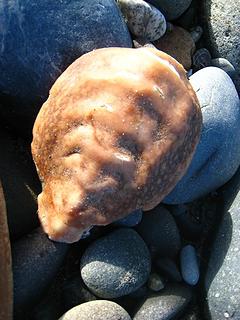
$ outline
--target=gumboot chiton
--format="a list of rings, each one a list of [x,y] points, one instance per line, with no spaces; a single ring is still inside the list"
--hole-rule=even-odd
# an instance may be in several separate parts
[[[32,154],[44,189],[38,198],[38,213],[44,230],[52,240],[71,243],[79,240],[83,232],[93,225],[105,225],[127,215],[138,207],[148,211],[156,206],[171,190],[186,171],[198,141],[200,133],[202,120],[201,111],[195,94],[186,76],[186,72],[181,65],[168,55],[156,49],[150,48],[131,49],[125,48],[105,48],[90,52],[77,59],[57,80],[51,89],[49,97],[39,112],[33,130]]]

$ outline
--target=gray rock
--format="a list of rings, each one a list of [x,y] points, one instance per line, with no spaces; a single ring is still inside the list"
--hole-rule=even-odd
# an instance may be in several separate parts
[[[222,69],[224,71],[230,76],[232,80],[236,80],[235,79],[237,76],[237,72],[233,65],[226,59],[224,58],[216,58],[211,60],[211,65]]]
[[[130,316],[128,314],[122,307],[115,303],[111,301],[103,300],[99,300],[97,301],[93,301],[82,304],[75,307],[70,310],[63,315],[59,320],[114,320],[131,320]]]
[[[197,72],[190,77],[190,82],[195,90],[201,106],[203,117],[203,125],[200,140],[192,161],[186,173],[173,190],[164,200],[163,202],[171,204],[178,204],[192,201],[205,195],[215,190],[228,181],[235,173],[240,163],[240,125],[240,101],[235,87],[231,79],[225,72],[218,68],[214,67],[207,67]]]
[[[192,294],[191,290],[187,287],[180,285],[176,285],[170,284],[157,295],[150,296],[145,300],[133,318],[133,320],[166,320],[175,319],[180,316],[185,309],[192,298]]]
[[[142,210],[140,209],[138,209],[136,210],[124,218],[121,219],[114,222],[113,224],[119,226],[133,227],[137,225],[141,222],[143,214]]]
[[[235,79],[235,83],[239,94],[240,92],[240,35],[239,31],[240,27],[240,11],[239,2],[234,0],[207,0],[204,1],[205,11],[204,15],[205,19],[205,24],[206,28],[205,32],[206,38],[210,40],[210,44],[214,57],[220,57],[228,59],[238,71],[238,75]]]
[[[205,281],[205,287],[207,294],[206,302],[208,303],[209,314],[207,311],[207,316],[214,320],[230,318],[234,320],[240,320],[240,234],[240,180],[240,170],[239,170],[232,180],[222,188],[221,196],[223,200],[222,210],[219,214],[223,213],[223,215],[213,244],[210,251],[210,256]]]
[[[177,18],[185,12],[190,5],[192,0],[148,0],[147,2],[151,3],[152,4],[156,7],[159,8],[166,18],[168,20],[173,20]]]
[[[164,282],[160,275],[154,272],[155,273],[151,273],[148,280],[148,288],[153,291],[156,292],[157,292],[163,289],[165,286]]]
[[[12,101],[12,105],[5,105],[0,108],[0,117],[22,132],[26,133],[26,128],[30,130],[40,106],[46,100],[50,88],[58,76],[77,58],[83,54],[97,48],[118,46],[123,47],[131,47],[132,43],[128,30],[120,12],[114,0],[75,0],[71,1],[65,0],[54,2],[44,0],[40,2],[35,0],[14,0],[10,1],[0,1],[0,22],[1,26],[0,43],[0,93]]]
[[[67,245],[53,242],[48,239],[41,229],[36,229],[30,234],[13,243],[12,248],[13,269],[14,291],[14,311],[16,315],[21,314],[32,307],[32,304],[39,300],[45,290],[51,286],[51,282],[58,271],[66,255],[68,247]]]
[[[180,261],[182,277],[186,283],[193,286],[197,284],[198,283],[200,274],[199,273],[198,259],[197,258],[196,249],[191,245],[187,245],[182,248],[180,255]]]
[[[174,219],[167,209],[161,206],[159,206],[154,209],[150,211],[145,213],[141,222],[136,228],[136,229],[146,243],[153,257],[159,256],[164,257],[176,257],[181,247],[181,241],[178,229]]]
[[[0,175],[4,191],[7,209],[8,222],[11,240],[15,240],[31,231],[39,225],[37,214],[37,196],[40,192],[41,186],[33,163],[28,144],[22,139],[13,135],[6,131],[0,130]]]
[[[163,258],[161,257],[156,259],[155,264],[156,269],[160,274],[165,276],[168,280],[176,282],[181,282],[182,280],[182,278],[175,261],[169,258]]]
[[[116,298],[130,293],[136,290],[146,282],[150,273],[151,265],[150,255],[146,245],[140,236],[133,229],[121,228],[111,233],[104,237],[100,238],[89,246],[84,253],[81,259],[81,275],[83,280],[86,285],[93,293],[102,298]]]

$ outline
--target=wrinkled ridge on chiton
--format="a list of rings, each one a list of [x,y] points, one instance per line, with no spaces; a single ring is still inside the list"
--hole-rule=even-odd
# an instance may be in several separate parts
[[[38,198],[38,214],[44,230],[52,240],[72,243],[79,240],[83,231],[94,225],[106,225],[127,215],[136,209],[150,210],[158,204],[172,189],[185,172],[188,166],[199,139],[202,120],[201,111],[195,94],[187,78],[184,68],[175,60],[166,54],[156,49],[150,48],[131,49],[127,48],[106,48],[93,51],[80,57],[59,77],[51,89],[49,97],[40,110],[33,128],[32,154],[44,189]]]

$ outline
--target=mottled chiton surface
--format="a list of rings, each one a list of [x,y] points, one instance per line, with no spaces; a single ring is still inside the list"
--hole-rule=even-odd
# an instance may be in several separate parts
[[[138,208],[149,210],[156,206],[171,190],[186,171],[199,138],[202,119],[200,108],[195,94],[187,78],[184,68],[168,55],[156,49],[150,48],[131,49],[125,48],[105,48],[90,52],[77,59],[57,80],[51,89],[49,97],[38,114],[33,131],[32,154],[44,189],[38,198],[38,214],[45,231],[52,240],[72,243],[79,240],[83,231],[94,225],[106,225],[128,214]]]

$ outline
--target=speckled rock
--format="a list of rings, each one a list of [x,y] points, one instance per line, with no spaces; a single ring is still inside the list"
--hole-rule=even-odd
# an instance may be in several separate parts
[[[90,1],[86,0],[76,1],[61,0],[55,3],[47,1],[19,0],[20,1],[0,1],[0,8],[1,31],[0,40],[0,93],[11,99],[12,104],[3,105],[0,109],[0,117],[23,133],[32,129],[32,125],[40,106],[46,99],[49,89],[56,79],[66,68],[70,63],[83,54],[97,48],[118,46],[123,47],[131,47],[131,39],[121,14],[114,0],[100,0]]]
[[[153,6],[142,0],[116,0],[126,21],[128,27],[131,32],[134,36],[143,38],[149,41],[154,41],[162,37],[166,31],[166,21],[164,15],[157,9]]]
[[[190,301],[192,296],[191,290],[187,287],[180,285],[176,285],[170,284],[157,295],[154,295],[147,298],[140,307],[133,318],[135,320],[166,320],[175,319],[177,315],[179,317],[185,309]]]
[[[160,291],[161,290],[165,287],[164,281],[158,273],[154,272],[155,273],[151,273],[148,280],[147,285],[148,283],[148,288],[153,291],[156,292]]]
[[[201,106],[203,117],[203,126],[200,141],[192,161],[187,172],[170,194],[164,200],[165,203],[176,204],[190,202],[207,194],[215,190],[228,181],[235,173],[240,163],[240,125],[240,103],[236,89],[231,79],[225,72],[218,68],[214,67],[207,67],[197,72],[190,77],[190,81],[197,94]]]
[[[218,214],[224,213],[213,244],[210,251],[210,257],[207,271],[205,279],[205,286],[207,294],[207,299],[208,307],[206,311],[206,315],[213,320],[225,319],[229,318],[235,320],[240,320],[240,234],[240,181],[240,169],[232,180],[221,189],[221,196],[223,200],[222,212]]]
[[[139,233],[146,243],[153,257],[157,256],[166,257],[176,257],[180,249],[181,245],[181,241],[178,229],[174,219],[167,209],[161,206],[159,206],[154,209],[145,213],[141,222],[136,228]],[[151,230],[151,232],[148,231]]]
[[[14,240],[26,234],[39,225],[37,214],[37,203],[36,198],[41,189],[41,186],[38,179],[32,160],[29,150],[29,147],[25,141],[13,135],[9,131],[4,131],[1,127],[0,134],[0,177],[1,177],[5,195],[7,210],[9,230],[11,239]]]
[[[181,270],[182,276],[185,282],[190,285],[195,285],[198,283],[200,274],[199,273],[199,269],[197,256],[196,249],[191,245],[185,245],[181,250],[180,256],[180,260]]]
[[[116,221],[113,224],[118,226],[133,227],[137,225],[141,222],[143,214],[142,210],[140,209],[138,209],[134,211],[129,215],[127,216],[126,217]]]
[[[16,315],[24,314],[25,311],[33,306],[33,305],[51,284],[51,282],[58,271],[62,263],[67,252],[68,245],[55,243],[48,239],[41,229],[37,229],[28,235],[14,242],[12,246],[13,271],[14,287],[14,311]]]
[[[224,1],[226,0],[204,0],[205,12],[204,16],[205,20],[204,24],[206,27],[205,34],[210,43],[211,49],[215,58],[220,57],[228,59],[238,71],[238,76],[234,79],[239,94],[240,92],[240,52],[239,47],[240,39],[240,35],[239,31],[240,27],[240,15],[239,2],[234,0]]]
[[[173,20],[177,18],[182,14],[184,13],[191,3],[191,0],[148,0],[147,2],[151,3],[152,4],[161,10],[165,16],[167,20]]]
[[[174,25],[172,31],[168,31],[163,37],[153,43],[159,49],[167,53],[173,57],[184,66],[185,69],[190,69],[192,64],[192,56],[195,50],[195,44],[189,32],[182,28]]]
[[[150,273],[151,265],[150,255],[146,245],[140,236],[133,229],[121,228],[104,237],[100,238],[89,246],[84,253],[81,259],[81,275],[83,280],[86,285],[93,293],[102,298],[116,298],[130,293],[136,290],[146,282]]]
[[[77,306],[73,308],[64,314],[59,320],[114,320],[131,320],[130,316],[128,314],[122,307],[115,303],[111,301],[103,300],[97,300],[99,301],[94,301],[85,303]]]

